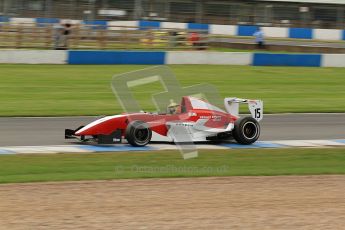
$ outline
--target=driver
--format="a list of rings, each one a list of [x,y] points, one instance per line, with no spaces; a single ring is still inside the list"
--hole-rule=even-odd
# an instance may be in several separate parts
[[[167,108],[168,115],[169,114],[176,114],[179,106],[177,103],[175,103],[173,99],[170,99],[170,103]]]

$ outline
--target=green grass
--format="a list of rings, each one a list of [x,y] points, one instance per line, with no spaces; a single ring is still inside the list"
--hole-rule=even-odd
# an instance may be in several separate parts
[[[115,153],[79,154],[35,155],[4,155],[0,156],[0,183],[51,181],[86,180],[107,179],[134,178],[186,177],[223,176],[256,176],[263,175],[267,176],[280,175],[345,174],[345,148],[326,148],[324,149],[270,149],[214,150],[203,150],[199,152],[199,157],[187,160],[183,160],[179,152],[175,151]]]
[[[110,82],[113,75],[144,68],[149,66],[121,65],[0,65],[0,97],[1,101],[0,116],[43,116],[116,114],[123,111],[110,89]],[[190,65],[180,65],[171,67],[183,87],[190,86],[194,84],[205,83],[214,84],[218,89],[222,97],[233,96],[247,98],[258,98],[264,100],[266,113],[299,112],[345,112],[345,68],[313,68],[230,66]],[[135,95],[144,109],[150,111],[156,110],[149,96],[153,93],[157,93],[163,90],[161,86],[156,84],[135,88]]]

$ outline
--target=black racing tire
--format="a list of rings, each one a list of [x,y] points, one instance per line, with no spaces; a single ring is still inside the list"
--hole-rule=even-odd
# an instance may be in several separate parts
[[[237,142],[241,144],[248,145],[253,143],[258,140],[258,139],[260,135],[260,126],[258,122],[254,118],[250,117],[242,117],[244,118],[240,118],[235,122],[234,127],[234,131],[233,129],[232,134],[234,138]]]
[[[152,131],[146,123],[142,121],[137,120],[129,123],[125,131],[125,137],[129,144],[133,145],[131,146],[139,147],[147,145],[150,141],[152,136]]]

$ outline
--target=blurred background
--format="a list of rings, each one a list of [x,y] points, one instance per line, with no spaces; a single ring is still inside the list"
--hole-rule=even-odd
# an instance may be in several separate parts
[[[197,49],[223,48],[234,49],[255,49],[255,42],[250,38],[257,28],[249,27],[299,28],[341,30],[345,29],[345,0],[241,0],[229,0],[225,1],[217,0],[0,0],[0,47],[25,48],[29,47],[44,48],[66,48],[129,49],[159,49],[163,48],[176,49],[183,49],[193,47]],[[295,44],[283,43],[277,39],[290,40],[286,38],[301,39],[309,38],[303,35],[292,36],[274,33],[274,36],[267,34],[266,50],[316,52],[345,52],[344,44],[323,44],[330,41],[343,42],[345,37],[344,32],[339,31],[339,38],[332,38],[332,36],[320,36],[324,42],[311,45],[315,48],[290,48]],[[221,33],[210,29],[210,25],[225,25],[248,26],[243,29],[249,31],[246,33]],[[66,33],[64,38],[61,38],[60,45],[56,44],[56,36],[60,33]],[[216,35],[224,35],[228,38],[234,35],[235,39],[221,40]],[[170,24],[162,27],[162,23],[177,23],[174,25]],[[329,48],[325,50],[316,47],[323,46]],[[188,23],[187,27],[178,23]],[[326,31],[323,33],[336,33],[333,31]],[[321,40],[316,37],[310,36],[315,40]],[[307,46],[303,43],[298,43],[300,46]]]
[[[97,19],[102,20],[149,20],[183,22],[191,22],[215,24],[258,24],[268,26],[282,26],[324,28],[343,28],[345,20],[345,1],[341,0],[273,0],[268,1],[260,0],[253,1],[247,0],[242,1],[230,0],[225,1],[211,0],[0,0],[0,14],[5,17],[24,17],[67,18],[74,19],[93,20]]]

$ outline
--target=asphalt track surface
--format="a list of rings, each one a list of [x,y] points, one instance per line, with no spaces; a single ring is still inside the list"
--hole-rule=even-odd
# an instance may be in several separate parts
[[[338,42],[315,41],[311,40],[302,41],[300,40],[276,40],[268,39],[265,41],[266,45],[275,45],[294,46],[298,46],[317,47],[338,48],[345,48],[345,42],[342,41]],[[213,42],[234,43],[235,43],[256,44],[253,38],[211,38],[210,41]]]
[[[282,114],[278,115],[266,115],[261,123],[261,135],[260,140],[264,140],[268,141],[275,140],[320,140],[341,139],[345,139],[345,114]],[[4,117],[0,119],[0,146],[25,146],[48,145],[65,145],[71,143],[75,144],[75,140],[64,140],[64,129],[69,128],[73,129],[86,124],[96,119],[96,117],[24,117],[12,118]]]

